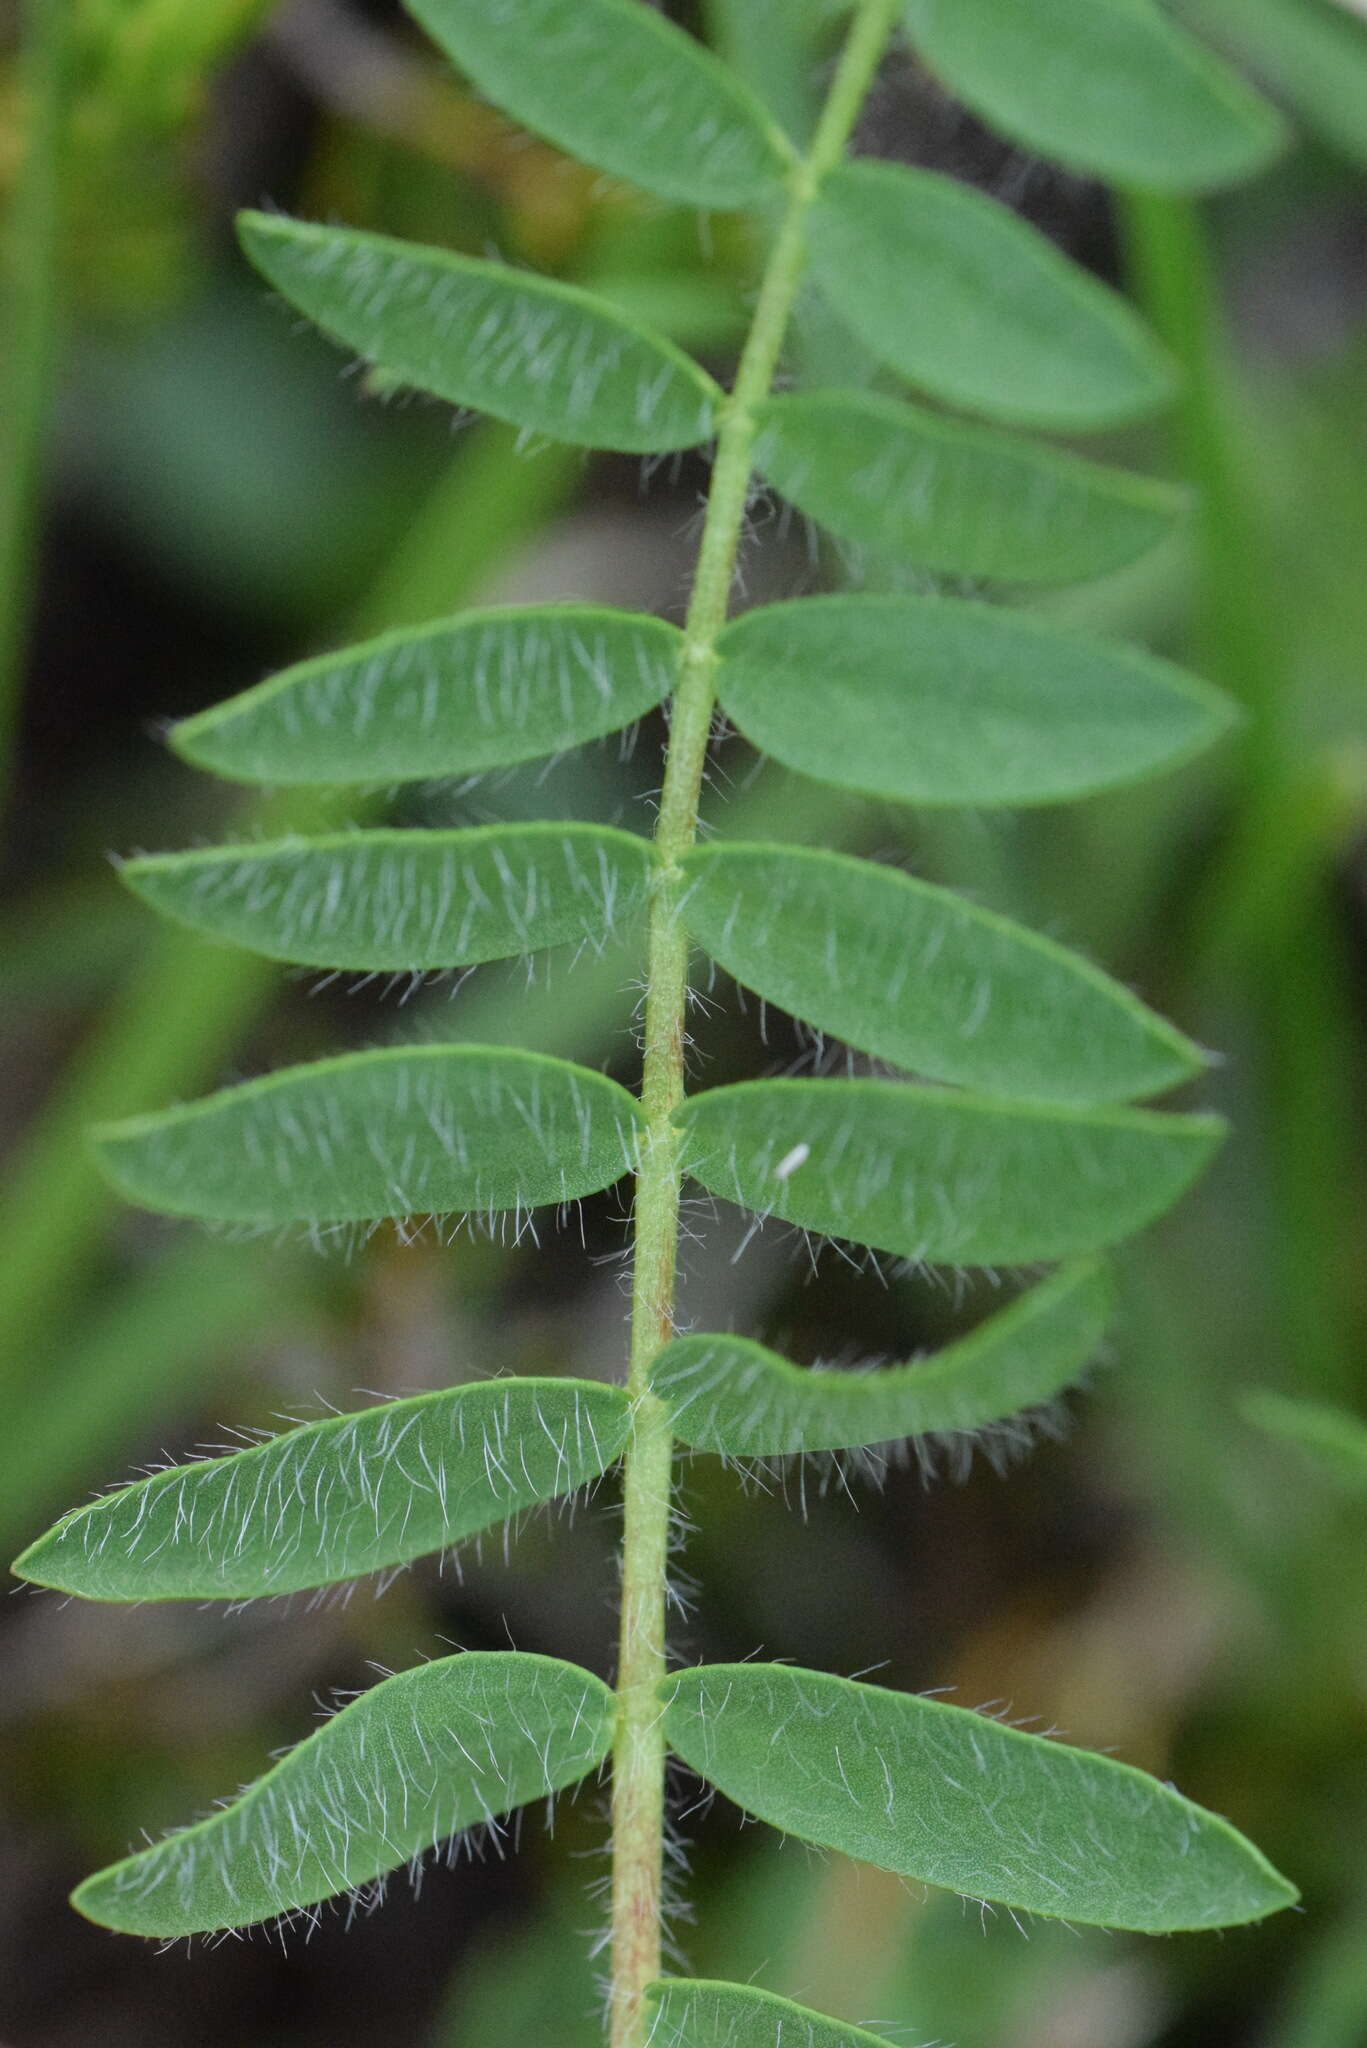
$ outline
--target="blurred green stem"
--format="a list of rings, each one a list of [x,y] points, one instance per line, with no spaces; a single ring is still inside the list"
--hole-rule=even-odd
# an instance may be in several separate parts
[[[1175,452],[1180,473],[1198,487],[1197,603],[1193,625],[1194,648],[1244,704],[1251,718],[1246,743],[1249,786],[1277,777],[1282,750],[1283,668],[1267,561],[1268,549],[1242,453],[1245,442],[1239,431],[1239,396],[1228,345],[1218,277],[1207,224],[1197,205],[1186,199],[1131,192],[1121,197],[1121,214],[1136,291],[1154,327],[1180,362],[1184,383],[1173,415]]]
[[[1193,201],[1132,192],[1121,199],[1121,215],[1137,297],[1184,370],[1185,384],[1173,425],[1176,466],[1199,490],[1192,638],[1198,661],[1239,698],[1248,712],[1235,814],[1215,873],[1196,908],[1194,971],[1208,985],[1231,968],[1252,997],[1265,1051],[1266,1120],[1274,1184],[1270,1255],[1277,1282],[1276,1327],[1287,1352],[1282,1367],[1304,1390],[1341,1395],[1351,1386],[1351,1341],[1342,1236],[1345,1191],[1351,1183],[1351,1114],[1342,1079],[1345,998],[1323,845],[1316,860],[1306,859],[1305,820],[1326,810],[1294,728],[1290,667],[1277,600],[1276,564],[1250,463],[1239,381],[1229,345],[1208,224]],[[1259,876],[1259,903],[1250,917],[1249,874]]]
[[[20,67],[27,139],[11,203],[8,236],[9,275],[5,283],[9,312],[0,467],[0,802],[7,794],[33,591],[43,457],[55,378],[58,320],[62,158],[70,0],[23,0]]]
[[[148,1109],[194,1089],[240,1044],[250,1020],[278,978],[274,966],[247,953],[210,945],[192,934],[164,927],[103,1014],[35,1123],[11,1171],[0,1215],[0,1379],[15,1384],[40,1365],[45,1342],[107,1228],[117,1200],[96,1171],[84,1139],[90,1123]],[[431,617],[457,604],[518,541],[539,528],[568,494],[580,472],[576,451],[549,446],[532,458],[518,459],[511,430],[485,426],[467,435],[455,464],[433,492],[353,621],[358,635]],[[262,799],[244,822],[245,833],[278,831],[301,821],[293,802]]]
[[[1322,1929],[1292,1978],[1288,1996],[1268,2037],[1268,2048],[1360,2048],[1367,2031],[1367,1899],[1357,1897],[1344,1920]]]

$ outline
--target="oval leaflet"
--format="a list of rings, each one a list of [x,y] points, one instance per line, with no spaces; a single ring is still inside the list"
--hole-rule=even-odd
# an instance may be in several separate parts
[[[817,280],[834,308],[878,358],[913,383],[954,405],[1007,424],[1077,431],[1113,425],[1152,412],[1175,394],[1176,374],[1165,353],[1125,301],[1063,255],[1046,237],[995,198],[940,173],[867,159],[846,160],[823,184],[811,220],[811,260]]]
[[[409,386],[563,442],[630,453],[685,449],[709,438],[721,393],[711,378],[682,351],[581,289],[500,264],[371,234],[247,212],[238,217],[245,253],[278,290],[329,335],[377,367],[387,384]]]
[[[1153,0],[1035,0],[1026,8],[1012,0],[906,0],[905,17],[909,36],[932,70],[982,118],[1030,148],[1084,172],[1132,185],[1184,192],[1211,189],[1249,177],[1269,163],[1286,141],[1284,126],[1274,109],[1234,71],[1172,21]]]
[[[403,973],[450,969],[567,943],[602,944],[645,900],[653,858],[651,843],[632,834],[590,825],[538,823],[481,827],[463,831],[373,830],[131,859],[122,865],[122,878],[154,907],[179,921],[276,959],[343,970]]]
[[[409,0],[409,11],[490,100],[527,127],[584,160],[670,199],[705,207],[742,207],[765,195],[792,162],[792,150],[751,92],[710,52],[640,0]]]
[[[1184,11],[1195,24],[1241,59],[1290,101],[1302,119],[1352,163],[1367,167],[1367,19],[1334,0],[1184,0]]]
[[[72,1901],[88,1918],[115,1930],[165,1939],[249,1925],[306,1909],[335,1894],[364,1886],[457,1833],[578,1781],[602,1760],[611,1742],[615,1710],[613,1694],[592,1674],[554,1659],[509,1652],[470,1652],[429,1663],[383,1680],[339,1711],[221,1810],[83,1881]]]
[[[19,1576],[93,1600],[249,1599],[311,1588],[390,1568],[451,1545],[600,1475],[621,1454],[630,1424],[626,1396],[621,1388],[580,1381],[521,1377],[458,1386],[299,1426],[245,1450],[164,1470],[70,1512],[14,1563]]]
[[[762,425],[755,462],[773,486],[807,515],[846,541],[905,558],[927,570],[1011,583],[1063,583],[1096,577],[1146,552],[1170,531],[1186,503],[1182,493],[1151,478],[1114,469],[974,423],[958,421],[871,392],[811,391],[773,396],[759,409]]]
[[[1295,1903],[1297,1893],[1231,1825],[1129,1765],[1016,1729],[954,1705],[784,1665],[731,1664],[696,1668],[663,1682],[667,1740],[692,1768],[750,1813],[785,1831],[905,1876],[1006,1906],[1081,1923],[1153,1933],[1230,1926],[1261,1918]]]
[[[553,605],[476,610],[424,627],[391,632],[363,644],[305,661],[171,728],[171,744],[193,764],[245,782],[287,785],[368,784],[471,774],[562,752],[626,727],[657,706],[675,685],[682,635],[664,620],[595,606]]]
[[[1027,1263],[1089,1255],[1133,1234],[1164,1211],[1207,1164],[1224,1132],[1218,1117],[1010,1102],[913,1084],[872,1080],[772,1080],[715,1088],[687,1099],[676,1114],[686,1171],[712,1193],[765,1216],[916,1261],[993,1265]]]
[[[1197,1048],[1125,989],[1074,953],[952,892],[871,862],[824,851],[730,841],[695,849],[682,862],[688,882],[682,913],[691,933],[727,971],[768,1000],[863,1051],[929,1078],[1007,1094],[1071,1102],[1122,1101],[1158,1092],[1201,1072],[1204,1062]]]
[[[462,1045],[389,1048],[283,1070],[181,1107],[96,1128],[95,1142],[104,1170],[130,1200],[167,1213],[249,1224],[325,1224],[450,1211],[518,1209],[573,1200],[609,1185],[634,1166],[641,1112],[635,1098],[603,1076],[559,1059],[501,1048]]]
[[[1137,780],[1192,757],[1232,730],[1239,714],[1227,695],[1164,660],[997,605],[950,597],[830,595],[758,607],[732,621],[721,636],[717,691],[728,715],[748,740],[787,766],[831,784],[901,802],[929,805],[1028,805],[1069,800]]]

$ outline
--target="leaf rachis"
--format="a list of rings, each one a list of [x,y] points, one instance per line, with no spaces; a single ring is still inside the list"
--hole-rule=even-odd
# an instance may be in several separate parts
[[[650,324],[581,286],[474,256],[254,212],[241,220],[242,245],[272,285],[363,365],[375,396],[412,390],[507,421],[511,439],[623,450],[655,467],[712,443],[684,624],[582,603],[481,608],[312,657],[171,730],[190,763],[257,786],[420,791],[445,824],[328,831],[133,857],[122,879],[165,916],[299,969],[404,993],[487,962],[642,950],[639,1093],[584,1064],[499,1044],[411,1041],[311,1062],[94,1131],[106,1174],[134,1202],[246,1233],[302,1230],[320,1247],[486,1231],[535,1245],[540,1214],[571,1224],[585,1199],[634,1181],[627,1379],[484,1378],[235,1440],[77,1507],[20,1557],[24,1577],[97,1600],[339,1598],[427,1557],[460,1574],[460,1544],[511,1543],[524,1515],[578,1498],[623,1464],[617,1682],[517,1649],[445,1657],[378,1678],[213,1814],[87,1879],[75,1903],[102,1924],[167,1940],[262,1924],[311,1929],[329,1896],[365,1911],[395,1870],[516,1847],[522,1811],[611,1764],[610,2048],[881,2048],[876,2036],[755,1988],[661,1975],[683,1848],[669,1820],[669,1752],[770,1826],[1003,1910],[1154,1933],[1241,1924],[1290,1904],[1294,1891],[1229,1824],[1129,1766],[950,1704],[774,1662],[668,1670],[665,1624],[696,1592],[675,1566],[688,1527],[673,1496],[676,1443],[796,1502],[908,1464],[1004,1462],[1046,1429],[1102,1352],[1110,1298],[1099,1258],[1176,1201],[1221,1142],[1219,1119],[1149,1106],[1208,1064],[1193,1042],[1077,953],[944,887],[826,845],[816,786],[899,805],[1003,810],[1098,796],[1196,756],[1236,722],[1222,694],[1170,664],[995,601],[1005,588],[1082,581],[1129,562],[1168,533],[1184,504],[1172,487],[1028,438],[1140,418],[1170,394],[1172,365],[1131,309],[990,198],[927,172],[848,156],[851,134],[898,18],[931,65],[1009,133],[1083,168],[1200,189],[1256,169],[1281,133],[1262,100],[1149,0],[858,0],[805,155],[721,60],[643,0],[410,0],[472,87],[546,139],[675,203],[765,209],[774,226],[731,390]],[[678,1327],[679,1252],[721,1202],[737,1206],[736,1258],[769,1221],[872,1276],[1055,1267],[932,1358],[859,1371],[799,1366],[747,1338]],[[619,735],[622,750],[657,710],[669,734],[651,836],[583,822],[492,823],[475,784]],[[689,1091],[692,1013],[707,1015],[718,973],[798,1029],[768,1056],[784,1073]],[[703,833],[700,795],[731,780],[715,744],[724,728],[806,779],[787,804],[809,845]],[[900,594],[836,591],[744,607],[743,553],[762,525],[798,519],[818,584],[823,532]],[[978,417],[958,419],[863,379],[816,391],[783,374],[785,342],[809,276],[884,374]],[[1293,1412],[1261,1396],[1249,1417],[1361,1479],[1351,1417]]]

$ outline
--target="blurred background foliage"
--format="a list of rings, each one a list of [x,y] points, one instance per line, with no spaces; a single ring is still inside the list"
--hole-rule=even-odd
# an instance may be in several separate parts
[[[1203,508],[1179,541],[1126,576],[1049,602],[1070,616],[1194,656],[1249,706],[1243,742],[1157,787],[1019,819],[913,815],[806,786],[721,743],[708,803],[732,831],[804,837],[898,858],[1088,948],[1224,1056],[1207,1093],[1233,1116],[1237,1136],[1201,1193],[1129,1259],[1113,1358],[1025,1465],[857,1490],[809,1474],[804,1503],[702,1464],[686,1472],[681,1656],[775,1655],[1011,1707],[1139,1763],[1235,1818],[1304,1889],[1305,1909],[1256,1929],[1155,1943],[1013,1923],[745,1829],[721,1806],[682,1818],[691,1909],[677,1936],[699,1973],[740,1973],[908,2041],[1001,2048],[1360,2048],[1367,2039],[1367,1506],[1309,1451],[1252,1427],[1251,1387],[1367,1409],[1363,1060],[1367,983],[1367,95],[1367,61],[1297,68],[1235,0],[1190,0],[1185,11],[1242,52],[1302,118],[1299,145],[1259,183],[1206,208],[1109,195],[995,142],[901,53],[885,65],[858,146],[947,168],[1010,199],[1101,274],[1127,281],[1187,364],[1184,406],[1117,452],[1196,483]],[[5,397],[0,495],[0,695],[4,791],[0,1128],[11,1159],[0,1219],[0,1519],[14,1548],[87,1490],[158,1458],[367,1389],[405,1392],[504,1369],[616,1375],[624,1352],[620,1194],[587,1204],[582,1230],[530,1244],[375,1240],[344,1262],[282,1245],[205,1238],[114,1207],[81,1148],[82,1125],[348,1041],[500,1037],[633,1073],[636,964],[628,951],[400,991],[316,985],[155,925],[119,893],[108,850],[187,845],[310,816],[298,799],[247,804],[173,761],[155,730],[309,649],[483,599],[590,597],[678,613],[704,476],[692,456],[658,467],[540,447],[426,404],[371,403],[339,358],[268,302],[233,250],[232,210],[261,201],[588,278],[726,371],[755,275],[748,225],[649,203],[572,165],[477,104],[383,0],[26,0],[9,8],[0,95]],[[8,2048],[182,2044],[592,2044],[603,1829],[592,1794],[527,1827],[520,1856],[435,1870],[353,1927],[164,1956],[81,1923],[64,1904],[69,1883],[148,1828],[184,1820],[307,1729],[310,1699],[448,1643],[549,1651],[610,1667],[614,1521],[609,1490],[591,1510],[529,1522],[510,1547],[414,1571],[386,1594],[249,1610],[102,1610],[21,1594],[0,1612],[0,2037]],[[817,1356],[905,1355],[962,1327],[984,1304],[954,1284],[801,1263],[791,1242],[700,1211],[683,1309]],[[527,812],[638,821],[658,780],[660,726],[548,767],[407,791],[383,807],[410,822],[480,822]],[[713,36],[799,133],[829,57],[832,0],[714,0],[679,17]],[[698,1007],[696,1068],[710,1079],[790,1069],[814,1051],[720,980]],[[834,559],[760,503],[746,563],[746,597],[907,578],[896,561]],[[857,346],[812,305],[792,365],[801,379]],[[1360,31],[1338,0],[1306,0],[1329,39]]]

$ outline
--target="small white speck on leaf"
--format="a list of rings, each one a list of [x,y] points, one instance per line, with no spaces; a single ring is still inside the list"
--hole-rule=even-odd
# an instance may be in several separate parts
[[[775,1178],[780,1182],[786,1182],[796,1170],[804,1164],[810,1156],[811,1146],[805,1142],[800,1142],[790,1149],[774,1170]]]

